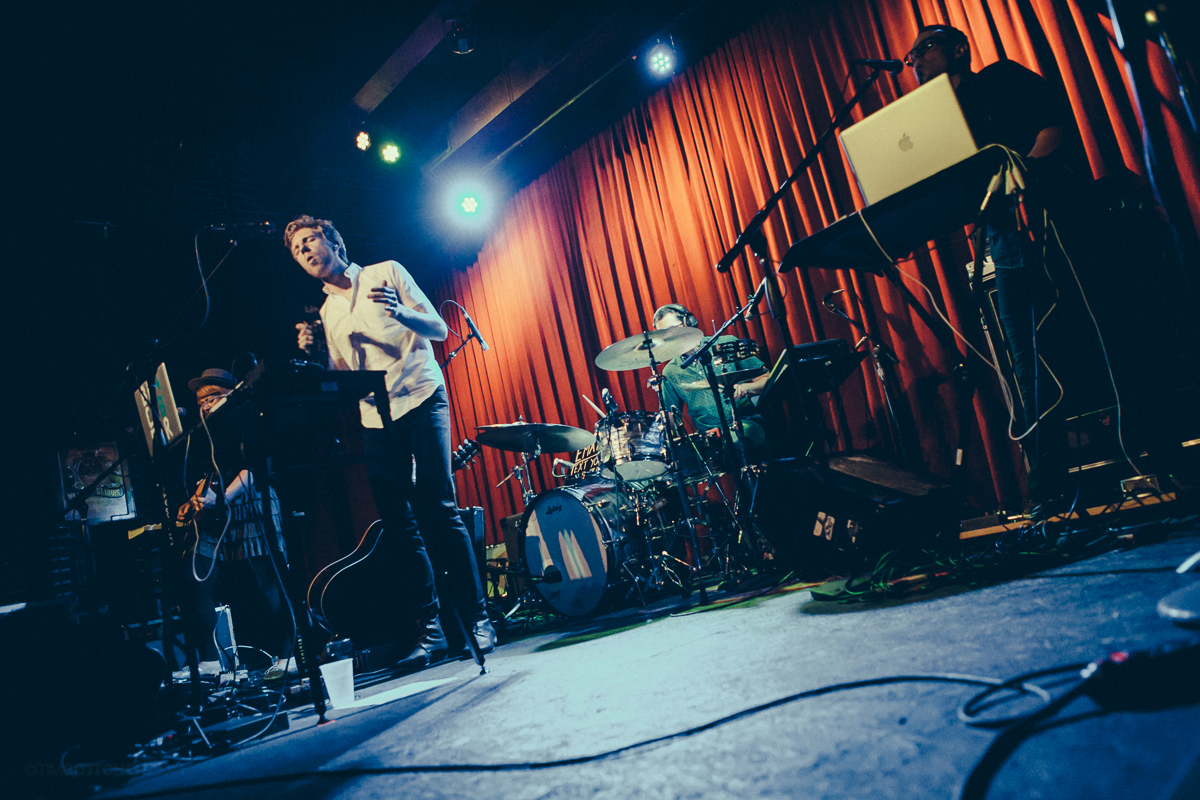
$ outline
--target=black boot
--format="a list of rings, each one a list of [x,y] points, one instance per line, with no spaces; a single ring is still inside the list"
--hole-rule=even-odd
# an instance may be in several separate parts
[[[448,650],[447,642],[436,613],[431,619],[419,624],[420,636],[412,652],[396,663],[397,667],[409,670],[419,670],[441,661],[446,657]]]
[[[488,654],[495,650],[497,636],[494,628],[489,618],[486,613],[474,621],[471,628],[471,633],[476,643],[481,654]]]

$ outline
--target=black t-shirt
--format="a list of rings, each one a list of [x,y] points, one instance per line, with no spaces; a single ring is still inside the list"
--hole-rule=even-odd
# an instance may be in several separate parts
[[[1045,80],[1033,72],[1012,61],[1000,61],[985,68],[978,73],[964,75],[955,92],[978,146],[1001,144],[1023,155],[1031,151],[1039,131],[1066,124],[1066,118]]]
[[[1068,106],[1041,76],[1013,61],[1000,61],[986,67],[978,73],[964,75],[956,91],[961,108],[978,146],[1001,144],[1023,156],[1028,155],[1040,131],[1052,127],[1063,128],[1063,141],[1049,160],[1057,167],[1064,168],[1078,179],[1090,179],[1090,173],[1075,123]]]

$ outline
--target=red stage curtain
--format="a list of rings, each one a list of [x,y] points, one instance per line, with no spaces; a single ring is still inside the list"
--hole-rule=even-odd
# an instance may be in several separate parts
[[[1003,57],[1016,60],[1065,88],[1097,177],[1124,166],[1142,173],[1138,120],[1106,19],[1066,0],[824,0],[786,5],[745,31],[574,152],[514,197],[471,268],[446,274],[430,293],[466,305],[493,347],[487,354],[470,347],[447,369],[454,425],[459,437],[471,436],[477,425],[524,420],[592,428],[597,417],[580,395],[599,400],[600,388],[608,386],[624,409],[655,409],[645,370],[609,374],[594,367],[593,359],[606,345],[651,327],[652,311],[661,304],[678,301],[692,309],[708,330],[742,303],[763,273],[743,257],[726,276],[712,268],[744,225],[797,164],[852,88],[843,87],[853,59],[863,55],[902,57],[922,24],[945,22],[970,32],[974,70]],[[824,293],[842,287],[852,315],[895,348],[902,361],[899,378],[919,427],[924,460],[935,472],[950,475],[958,446],[966,448],[968,485],[980,506],[1019,501],[1018,451],[1004,433],[1007,417],[990,383],[966,413],[967,431],[959,431],[961,394],[948,377],[958,355],[946,352],[893,288],[868,275],[814,271],[784,277],[790,332],[797,342],[857,337],[847,325],[819,309]],[[772,215],[764,230],[776,263],[790,244],[863,205],[840,150],[833,142]],[[826,418],[842,449],[890,448],[893,444],[876,378],[866,365],[846,383]],[[972,325],[962,266],[971,256],[960,235],[900,264],[927,284],[959,328]],[[490,542],[498,536],[497,520],[524,508],[516,480],[494,488],[514,463],[514,455],[486,449],[474,471],[459,473],[460,503],[488,508]],[[917,85],[910,72],[884,77],[855,114],[859,120]],[[765,345],[773,360],[783,346],[773,321],[766,317],[734,330]],[[548,454],[532,465],[534,492],[554,486]],[[1196,210],[1196,164],[1181,133],[1175,131]]]

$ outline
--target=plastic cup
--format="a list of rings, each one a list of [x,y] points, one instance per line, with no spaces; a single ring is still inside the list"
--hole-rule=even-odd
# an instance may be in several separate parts
[[[321,674],[332,708],[346,708],[354,703],[354,688],[353,659],[343,659],[319,666]]]

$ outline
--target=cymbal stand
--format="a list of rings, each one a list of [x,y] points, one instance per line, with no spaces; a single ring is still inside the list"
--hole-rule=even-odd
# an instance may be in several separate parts
[[[737,416],[736,408],[730,400],[739,434],[739,441],[734,445],[730,427],[724,411],[724,400],[719,382],[712,364],[710,351],[722,334],[759,302],[760,298],[753,297],[715,330],[712,336],[680,362],[680,367],[685,370],[698,359],[703,359],[706,375],[715,401],[726,448],[732,450],[734,457],[733,461],[740,470],[746,466],[741,423]]]
[[[715,373],[710,351],[721,334],[746,314],[746,312],[761,299],[753,297],[722,324],[707,341],[682,360],[680,366],[685,369],[698,359],[702,360],[709,385],[716,405],[724,450],[737,471],[737,481],[739,492],[744,489],[742,482],[746,474],[748,465],[745,449],[745,435],[735,404],[732,398],[733,386],[723,384]],[[712,484],[716,487],[733,521],[738,543],[747,541],[750,528],[738,512],[739,504],[729,500],[719,482],[713,480]],[[728,579],[731,573],[731,549],[726,541],[722,560],[723,576]],[[725,412],[725,399],[729,400],[738,435],[735,443],[731,424]],[[707,464],[700,458],[709,477],[714,478]]]
[[[506,477],[496,484],[495,488],[498,488],[515,476],[521,488],[523,505],[527,506],[536,496],[532,489],[529,473],[529,464],[541,454],[541,446],[539,442],[532,453],[520,452],[520,463],[514,465]]]
[[[694,578],[701,570],[701,558],[698,538],[679,461],[674,451],[671,416],[665,406],[662,384],[663,379],[659,369],[659,362],[654,358],[652,347],[647,347],[646,351],[649,359],[652,375],[647,384],[655,392],[660,412],[665,417],[664,432],[667,455],[672,465],[672,472],[679,495],[688,537],[692,547],[694,564],[689,565],[690,576]],[[707,591],[702,582],[697,581],[701,603],[706,605],[709,601]]]

